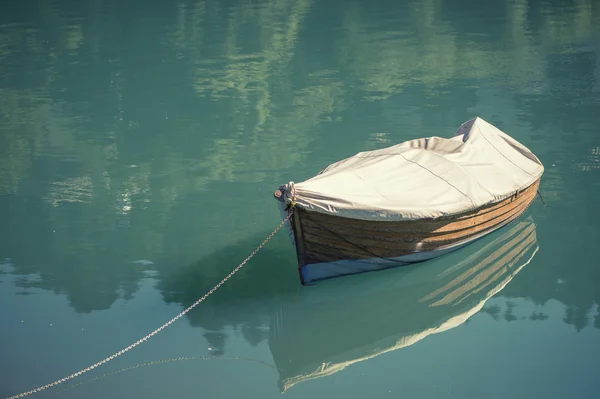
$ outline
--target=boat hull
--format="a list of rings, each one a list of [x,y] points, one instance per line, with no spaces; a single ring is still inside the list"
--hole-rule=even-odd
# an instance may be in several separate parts
[[[508,224],[521,216],[534,200],[540,183],[539,179],[527,188],[503,200],[459,214],[440,218],[405,221],[375,221],[344,218],[296,207],[290,225],[297,254],[301,283],[306,284],[325,279],[341,276],[378,270],[425,261],[459,249],[488,234]]]

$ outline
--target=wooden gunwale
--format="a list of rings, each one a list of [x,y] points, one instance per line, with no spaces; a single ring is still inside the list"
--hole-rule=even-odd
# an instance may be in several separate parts
[[[518,194],[492,204],[451,217],[444,217],[432,220],[412,221],[368,221],[338,217],[296,208],[293,223],[296,239],[299,265],[318,262],[327,262],[344,259],[361,259],[377,257],[389,258],[433,250],[459,242],[494,229],[519,217],[529,206],[535,198],[539,184],[539,179]]]
[[[303,226],[304,236],[305,243],[315,243],[343,241],[346,240],[352,242],[360,241],[360,244],[367,246],[371,249],[376,250],[412,249],[418,244],[425,246],[431,245],[433,247],[444,245],[476,235],[497,225],[500,224],[513,217],[522,210],[522,207],[516,207],[483,223],[455,232],[443,234],[426,235],[422,233],[414,235],[414,239],[410,239],[409,233],[392,235],[389,240],[384,240],[379,237],[366,236],[358,237],[336,231],[329,230],[324,226]]]
[[[421,241],[418,251],[414,243],[403,245],[396,245],[392,247],[382,247],[378,245],[372,245],[372,241],[363,239],[358,243],[348,240],[349,242],[344,241],[335,236],[311,239],[305,230],[304,239],[305,255],[311,259],[315,258],[318,254],[329,256],[334,252],[338,255],[331,258],[337,260],[349,258],[354,259],[360,259],[378,257],[389,258],[411,254],[411,253],[424,252],[434,250],[444,245],[448,245],[468,238],[479,233],[471,234],[467,236],[462,236],[458,238],[445,240],[444,242],[435,242]],[[487,230],[491,230],[495,227],[510,220],[516,219],[525,210],[516,210],[512,217],[503,220],[495,224]]]
[[[357,228],[363,236],[366,231],[379,231],[388,233],[395,232],[408,232],[412,234],[419,232],[424,232],[428,234],[434,233],[441,233],[454,230],[459,229],[466,225],[476,223],[476,221],[484,219],[486,214],[496,212],[500,209],[513,203],[519,205],[536,195],[539,184],[539,179],[527,188],[521,191],[515,200],[514,195],[496,203],[492,204],[454,216],[445,216],[435,219],[430,219],[403,221],[387,221],[385,220],[377,221],[354,219],[330,215],[318,212],[310,211],[300,208],[301,218],[302,222],[306,220],[333,227],[337,226],[341,227],[346,231],[350,228]]]
[[[373,243],[377,246],[379,242],[388,242],[392,243],[405,242],[418,242],[426,239],[430,241],[443,240],[453,233],[466,235],[473,234],[486,229],[493,221],[510,217],[510,213],[521,208],[524,203],[531,200],[531,196],[523,197],[510,204],[493,212],[487,214],[489,219],[478,216],[468,225],[454,225],[458,227],[453,230],[445,229],[446,231],[437,230],[430,232],[418,232],[396,231],[360,230],[354,226],[331,226],[320,223],[316,223],[308,218],[301,219],[305,230],[319,232],[319,234],[330,235],[330,231],[341,234],[348,238],[373,239],[378,241]]]

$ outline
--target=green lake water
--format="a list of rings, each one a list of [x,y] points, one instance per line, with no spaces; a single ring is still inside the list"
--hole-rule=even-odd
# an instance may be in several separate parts
[[[531,149],[546,166],[540,188],[546,207],[539,198],[518,221],[458,252],[419,265],[327,281],[306,288],[299,284],[295,251],[284,231],[277,234],[241,271],[203,303],[150,340],[96,370],[31,397],[88,398],[358,398],[599,398],[600,390],[600,0],[484,1],[199,0],[195,1],[28,0],[0,4],[0,398],[9,397],[65,377],[115,353],[160,326],[197,300],[237,266],[282,220],[272,195],[279,184],[309,178],[331,163],[361,151],[381,148],[417,137],[451,136],[460,124],[476,115],[494,124]]]

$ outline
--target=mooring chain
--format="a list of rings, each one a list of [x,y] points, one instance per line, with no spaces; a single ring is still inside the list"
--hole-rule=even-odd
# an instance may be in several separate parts
[[[144,337],[125,348],[106,358],[88,367],[61,379],[29,391],[9,397],[8,399],[18,399],[42,391],[70,380],[90,371],[112,360],[144,342],[170,325],[190,311],[212,294],[234,275],[280,230],[293,214],[293,209],[290,209],[288,214],[276,228],[273,232],[271,232],[259,246],[243,261],[215,286],[203,296],[176,316]]]

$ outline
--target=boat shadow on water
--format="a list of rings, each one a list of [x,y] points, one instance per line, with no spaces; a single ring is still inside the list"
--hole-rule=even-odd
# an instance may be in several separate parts
[[[326,284],[311,286],[282,301],[271,320],[269,346],[279,373],[279,387],[282,392],[301,382],[334,374],[355,363],[415,344],[429,335],[439,333],[461,325],[483,308],[487,300],[502,290],[523,267],[529,264],[539,249],[536,237],[536,225],[530,217],[509,225],[457,252],[420,264],[331,280]]]
[[[244,270],[207,301],[186,316],[192,325],[206,329],[204,335],[215,349],[210,356],[187,356],[142,363],[109,372],[67,387],[58,393],[129,370],[177,362],[217,360],[249,361],[275,368],[279,374],[277,385],[282,394],[298,383],[321,377],[330,376],[353,364],[415,344],[428,336],[458,327],[483,308],[487,300],[501,291],[533,258],[538,251],[535,222],[529,217],[507,226],[460,250],[423,263],[329,280],[321,284],[305,287],[299,286],[291,268],[287,267],[292,260],[287,255],[287,244],[277,241],[256,256],[251,269]],[[222,274],[222,265],[252,244],[248,240],[223,249],[176,273],[164,276],[159,286],[166,300],[188,306],[213,286],[216,275]],[[224,331],[226,325],[241,330],[242,335],[253,347],[266,339],[275,365],[252,359],[224,355],[224,344],[227,337]]]

